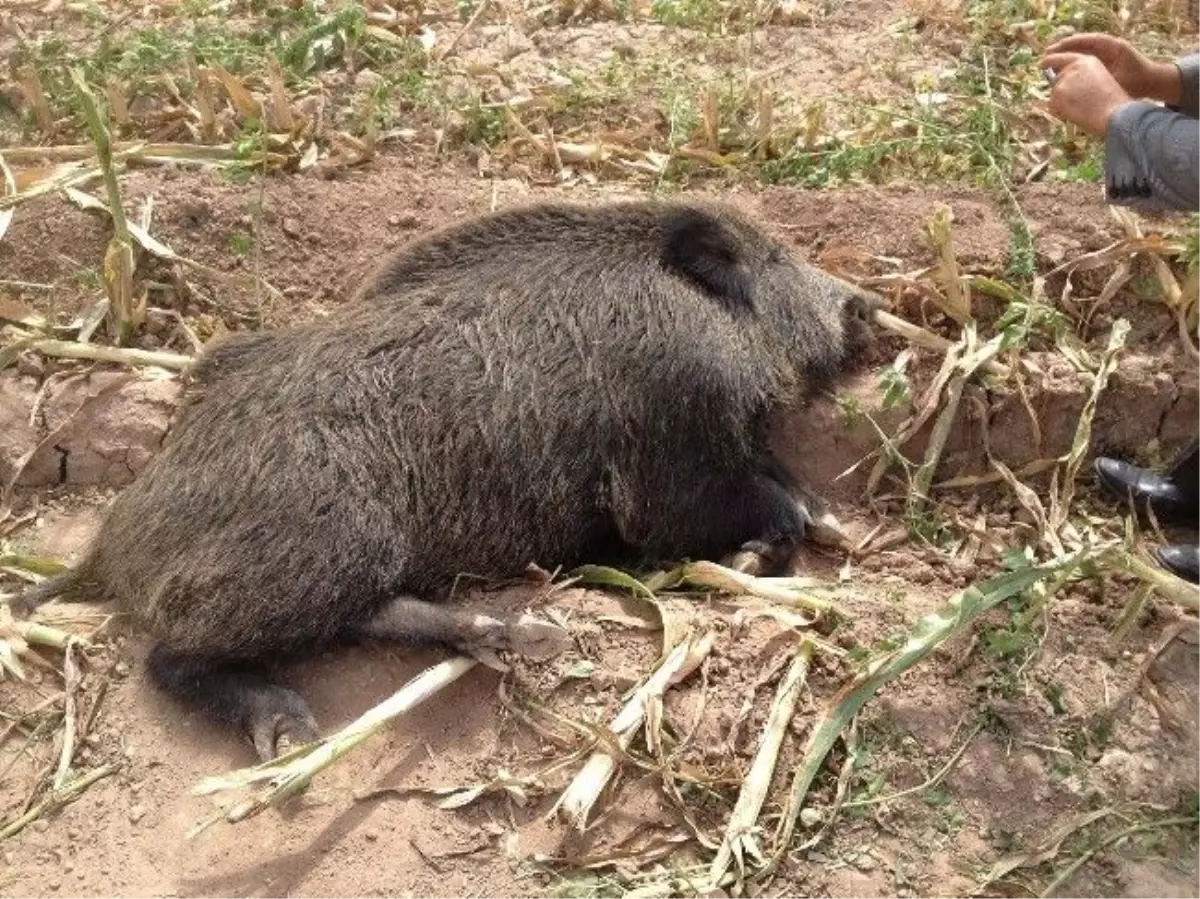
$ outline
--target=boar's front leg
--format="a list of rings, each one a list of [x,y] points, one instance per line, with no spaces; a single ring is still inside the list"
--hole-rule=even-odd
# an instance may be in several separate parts
[[[804,536],[811,519],[803,503],[794,492],[786,472],[772,460],[764,460],[744,472],[702,476],[688,481],[675,479],[675,495],[666,495],[658,486],[648,488],[641,503],[630,504],[638,511],[630,516],[617,515],[619,530],[627,542],[676,559],[684,557],[717,561],[755,575],[782,568]]]
[[[811,524],[807,508],[786,485],[765,474],[753,476],[750,482],[753,486],[742,494],[743,515],[745,523],[744,535],[748,535],[738,543],[728,543],[737,549],[720,559],[721,564],[747,574],[759,576],[772,574],[783,570]]]

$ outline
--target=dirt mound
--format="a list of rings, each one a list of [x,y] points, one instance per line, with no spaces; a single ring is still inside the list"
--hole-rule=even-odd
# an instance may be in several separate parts
[[[0,374],[0,435],[0,484],[14,481],[21,488],[68,487],[119,487],[130,483],[155,455],[167,430],[178,397],[179,385],[175,378],[142,376],[131,372],[97,371],[47,378],[39,384],[36,378],[15,374]]]

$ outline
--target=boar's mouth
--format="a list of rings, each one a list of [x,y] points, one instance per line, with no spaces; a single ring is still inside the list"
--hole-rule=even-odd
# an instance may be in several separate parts
[[[843,349],[844,362],[849,368],[865,362],[866,351],[875,345],[878,334],[878,327],[875,320],[876,312],[886,308],[886,302],[879,294],[853,287],[849,287],[851,292],[843,308],[844,340]]]

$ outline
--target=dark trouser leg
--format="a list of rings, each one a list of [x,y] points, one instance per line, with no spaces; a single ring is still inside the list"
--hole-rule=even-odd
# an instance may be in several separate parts
[[[175,652],[161,643],[151,650],[147,662],[151,679],[162,690],[214,719],[243,729],[250,737],[260,758],[265,761],[275,758],[281,740],[286,739],[296,745],[318,739],[317,725],[305,700],[296,692],[271,682],[252,666],[236,665]]]

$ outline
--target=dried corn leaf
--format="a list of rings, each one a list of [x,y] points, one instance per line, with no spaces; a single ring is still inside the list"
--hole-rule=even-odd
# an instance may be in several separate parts
[[[295,121],[292,114],[280,64],[275,54],[270,54],[267,60],[271,97],[270,124],[274,130],[292,133],[295,128]]]
[[[405,798],[416,793],[444,797],[436,803],[437,808],[450,809],[463,807],[486,795],[500,794],[507,795],[524,808],[531,793],[541,793],[543,786],[539,778],[514,776],[504,769],[499,767],[495,777],[490,780],[464,787],[386,787],[355,793],[355,799],[359,801],[389,797]]]
[[[133,222],[127,222],[126,227],[130,238],[144,250],[161,259],[178,263],[221,283],[238,284],[259,284],[275,297],[279,296],[277,291],[273,286],[253,276],[230,274],[181,256],[168,246],[151,235],[148,230]],[[100,212],[111,215],[111,208],[98,198],[73,188],[66,188],[65,192],[69,199],[82,209]]]
[[[406,44],[408,39],[404,36],[377,25],[369,24],[364,29],[365,33],[377,39],[388,43],[399,44]]]
[[[939,407],[943,390],[950,381],[964,350],[965,345],[961,342],[947,346],[942,364],[937,374],[914,411],[898,428],[892,440],[892,446],[899,449],[930,420]],[[888,453],[880,455],[868,477],[867,492],[873,494],[892,461]]]
[[[1046,511],[1036,492],[1018,480],[1011,470],[999,460],[992,457],[989,452],[989,461],[1003,479],[1015,493],[1019,502],[1032,516],[1040,539],[1044,540],[1056,556],[1063,553],[1064,549],[1056,532],[1051,528]]]
[[[935,270],[935,277],[944,292],[944,297],[938,293],[934,295],[939,306],[961,326],[971,318],[971,302],[969,289],[962,275],[954,252],[951,232],[952,210],[944,204],[938,203],[933,217],[926,227],[926,233],[932,245],[938,252],[938,263]]]
[[[996,862],[978,888],[977,893],[981,894],[990,885],[1018,869],[1036,867],[1056,857],[1061,849],[1061,844],[1069,837],[1081,829],[1118,811],[1117,807],[1112,806],[1075,816],[1059,827],[1054,829],[1043,841],[1030,851],[1015,853],[1003,857]]]
[[[553,856],[536,853],[530,859],[540,865],[563,865],[575,870],[594,870],[613,867],[630,868],[641,870],[670,855],[682,845],[692,841],[692,835],[685,830],[677,830],[652,840],[644,847],[624,849],[619,847],[630,842],[632,837],[641,835],[636,828],[630,837],[621,840],[617,847],[586,856]],[[633,894],[627,892],[623,896],[628,897]],[[667,895],[680,895],[673,892]]]
[[[761,86],[757,93],[757,103],[755,157],[761,160],[769,158],[773,154],[772,137],[774,132],[773,125],[775,98],[774,94]]]
[[[244,121],[261,119],[262,115],[261,106],[247,88],[221,65],[215,62],[210,65],[210,70],[220,82],[225,89],[239,116]]]
[[[706,148],[712,151],[718,151],[720,147],[719,132],[719,109],[716,87],[710,86],[705,89],[702,106],[702,113],[703,131]]]
[[[787,675],[780,683],[770,710],[755,757],[744,780],[722,841],[709,870],[709,883],[717,883],[727,871],[731,862],[736,862],[740,876],[744,876],[747,857],[761,864],[763,857],[758,835],[761,830],[758,819],[774,774],[780,749],[806,680],[814,648],[812,641],[802,639],[798,645]]]
[[[1065,458],[1060,480],[1061,488],[1057,493],[1052,491],[1048,528],[1056,534],[1060,534],[1069,514],[1079,468],[1091,443],[1092,424],[1100,395],[1107,385],[1109,377],[1116,366],[1118,356],[1123,351],[1130,326],[1126,320],[1118,319],[1113,325],[1099,369],[1094,376],[1092,388],[1081,412],[1070,450]],[[1060,470],[1056,470],[1053,477],[1058,478]]]
[[[744,161],[744,154],[734,152],[725,153],[700,147],[693,147],[689,145],[676,147],[674,152],[677,156],[706,163],[715,167],[727,167],[739,164]]]
[[[187,63],[189,74],[196,85],[195,92],[195,100],[200,121],[201,135],[205,141],[214,142],[218,137],[215,113],[215,107],[210,78],[208,70],[199,66],[192,54],[188,54]]]
[[[739,607],[734,614],[731,624],[736,629],[742,627],[745,622],[757,618],[768,618],[790,629],[801,630],[811,627],[817,620],[815,616],[807,616],[789,609],[783,608],[764,601],[758,601]]]
[[[129,327],[138,327],[144,322],[144,310],[135,309],[133,297],[134,258],[130,242],[115,235],[109,242],[105,254],[102,270],[102,279],[110,302],[109,310],[117,314],[111,319],[114,338],[123,339]]]
[[[596,565],[583,565],[569,573],[569,578],[582,584],[621,588],[629,591],[633,598],[641,602],[642,606],[632,611],[643,621],[654,622],[662,629],[662,647],[659,659],[665,658],[671,649],[681,642],[684,632],[682,624],[666,610],[650,586],[618,569]],[[627,611],[631,610],[622,602]]]
[[[0,172],[3,176],[5,198],[12,197],[17,194],[17,184],[12,172],[4,158],[4,154],[0,151]],[[10,207],[0,208],[0,240],[4,237],[11,223],[15,210]]]
[[[108,311],[113,305],[107,296],[100,296],[94,303],[89,306],[79,318],[79,329],[76,333],[76,340],[83,344],[90,341],[92,336],[108,316]]]
[[[0,197],[0,211],[8,210],[30,199],[50,193],[67,186],[79,184],[92,180],[101,174],[99,165],[78,162],[39,168],[33,171],[20,171],[13,173],[17,192]]]
[[[806,106],[803,116],[803,122],[802,141],[804,149],[811,150],[815,149],[826,129],[827,123],[827,104],[825,100],[816,100]]]
[[[110,77],[106,80],[105,92],[113,118],[118,126],[125,127],[132,123],[125,98],[123,85],[114,77]]]
[[[909,510],[919,510],[928,499],[929,490],[946,442],[955,423],[963,389],[967,381],[976,370],[995,358],[1000,351],[1004,340],[1003,334],[997,335],[981,346],[975,347],[975,329],[969,322],[964,331],[965,351],[955,364],[954,373],[947,386],[939,415],[932,430],[923,461],[913,478],[909,496]]]
[[[1170,248],[1158,234],[1147,237],[1123,238],[1105,247],[1064,262],[1046,274],[1044,280],[1059,274],[1065,274],[1069,277],[1078,272],[1086,272],[1128,259],[1139,253],[1160,254],[1167,252]]]
[[[244,162],[244,157],[233,144],[206,146],[185,143],[130,141],[112,144],[113,160],[132,159],[143,162],[169,162],[173,164],[192,164],[201,165]],[[30,185],[52,178],[64,177],[69,172],[77,172],[84,168],[95,168],[94,163],[87,165],[88,161],[97,155],[94,145],[69,144],[50,147],[25,147],[9,148],[4,151],[9,164],[52,161],[62,164],[51,167],[40,166],[15,172],[18,188],[23,191]]]
[[[36,70],[31,66],[24,66],[17,73],[19,87],[33,110],[40,129],[47,136],[52,135],[55,129],[53,113],[47,101],[40,78]]]

